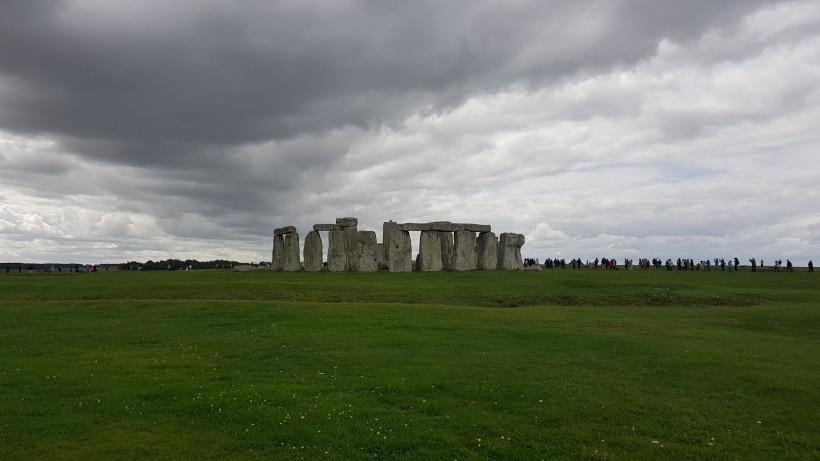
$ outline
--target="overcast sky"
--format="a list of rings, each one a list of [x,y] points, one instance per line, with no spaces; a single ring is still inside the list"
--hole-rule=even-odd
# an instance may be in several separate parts
[[[382,222],[452,221],[491,224],[494,231],[525,234],[524,257],[711,258],[789,259],[801,265],[820,256],[820,2],[735,0],[465,1],[392,1],[52,0],[4,0],[0,5],[0,261],[97,263],[170,258],[270,260],[272,228],[295,224],[303,239],[314,223],[333,223],[337,217],[358,216],[360,230],[376,230],[380,242]]]

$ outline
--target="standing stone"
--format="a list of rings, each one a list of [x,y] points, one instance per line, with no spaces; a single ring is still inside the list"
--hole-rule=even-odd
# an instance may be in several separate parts
[[[273,238],[273,242],[272,261],[271,270],[278,271],[282,271],[284,266],[284,236],[281,234],[275,234]]]
[[[525,241],[523,234],[507,233],[501,233],[498,246],[498,260],[497,262],[499,270],[518,270],[523,269],[523,262],[520,250]]]
[[[328,233],[329,240],[327,260],[329,270],[335,272],[346,271],[347,266],[345,238],[344,231],[340,230],[333,230]]]
[[[454,237],[453,232],[445,231],[439,231],[439,237],[441,244],[441,250],[442,270],[452,270],[452,263],[454,243]]]
[[[357,229],[358,219],[354,217],[336,218],[336,224],[341,227],[342,232],[344,233],[345,255],[346,266],[344,270],[354,272],[359,270],[358,265],[357,249],[358,247],[358,231]]]
[[[390,266],[390,254],[389,247],[391,246],[390,241],[392,233],[397,231],[398,223],[391,220],[383,223],[383,227],[382,240],[384,247],[384,255],[385,261],[389,269]]]
[[[377,268],[380,270],[388,268],[386,257],[386,252],[384,243],[377,243],[376,246],[377,264]]]
[[[412,245],[409,233],[408,231],[401,231],[395,230],[387,235],[385,243],[388,266],[389,272],[411,272],[413,267],[412,258]]]
[[[426,272],[439,271],[443,270],[442,251],[444,245],[442,242],[441,233],[437,231],[422,231],[420,235],[419,250],[419,271]]]
[[[318,231],[313,230],[307,234],[304,243],[304,249],[303,253],[304,257],[304,267],[306,271],[313,272],[321,271],[323,259],[323,247],[321,237]]]
[[[477,268],[480,270],[496,270],[498,258],[497,250],[498,246],[498,239],[494,233],[490,232],[483,232],[479,234],[477,241]]]
[[[378,250],[376,232],[372,231],[358,231],[357,248],[358,270],[362,272],[372,272],[378,270],[378,257],[377,252]]]
[[[475,232],[463,231],[458,231],[454,233],[454,245],[450,269],[456,271],[465,271],[477,269],[477,241]]]
[[[288,271],[297,271],[301,269],[301,265],[299,251],[299,238],[298,233],[289,233],[284,235],[284,265],[283,270]]]

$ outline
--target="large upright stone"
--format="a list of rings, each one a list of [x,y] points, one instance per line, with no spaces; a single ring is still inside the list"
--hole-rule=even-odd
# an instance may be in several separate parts
[[[392,234],[398,230],[397,227],[398,223],[392,221],[384,222],[383,224],[382,243],[383,241],[385,256],[384,254],[385,261],[389,269],[390,266],[390,257],[391,253],[390,248],[392,246],[391,242],[391,238]]]
[[[323,247],[321,237],[319,231],[315,230],[307,233],[304,243],[304,248],[303,252],[304,258],[304,267],[306,271],[312,272],[321,271],[323,260]]]
[[[341,231],[344,233],[346,271],[355,272],[359,270],[359,263],[357,255],[358,241],[358,231],[357,229],[358,219],[354,217],[336,218],[336,224],[341,227]]]
[[[459,271],[467,271],[477,269],[477,241],[475,232],[463,231],[458,231],[454,233],[454,244],[451,262],[450,266],[450,270]]]
[[[359,231],[357,239],[357,248],[358,270],[362,272],[373,272],[378,270],[378,249],[376,233],[373,231]]]
[[[445,231],[439,231],[439,238],[441,242],[441,250],[442,270],[452,270],[452,263],[454,244],[454,237],[453,232]]]
[[[345,237],[344,231],[340,230],[333,230],[328,233],[329,240],[327,260],[329,270],[335,272],[341,272],[346,270],[347,264]]]
[[[408,231],[403,231],[395,230],[386,235],[385,246],[385,250],[387,258],[388,268],[390,272],[410,272],[413,270],[412,247],[410,236]]]
[[[497,262],[499,270],[518,270],[523,269],[523,262],[520,250],[525,241],[523,234],[507,233],[501,233],[498,246],[498,260]]]
[[[288,233],[284,235],[284,263],[283,270],[288,271],[297,271],[301,269],[301,265],[299,251],[299,238],[298,233]]]
[[[379,270],[386,269],[388,268],[386,257],[386,252],[385,248],[384,243],[376,243],[377,266]]]
[[[442,250],[444,243],[442,242],[441,233],[437,231],[422,231],[420,235],[419,247],[419,253],[418,270],[423,272],[440,271],[444,268],[442,257]]]
[[[497,250],[498,246],[498,239],[494,233],[490,232],[483,232],[479,234],[477,241],[477,268],[480,270],[496,270],[498,258]]]
[[[284,238],[283,234],[274,234],[273,240],[272,261],[271,270],[278,271],[282,271],[284,266]]]

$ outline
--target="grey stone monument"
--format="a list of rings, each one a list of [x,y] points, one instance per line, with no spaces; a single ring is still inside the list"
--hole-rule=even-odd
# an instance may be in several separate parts
[[[465,231],[458,231],[454,233],[454,242],[452,258],[450,269],[456,271],[468,271],[477,269],[477,241],[475,232]]]
[[[389,272],[410,272],[413,270],[412,247],[410,236],[408,231],[402,231],[398,230],[398,223],[391,221],[383,223],[383,242],[385,249],[385,257]]]
[[[524,235],[513,233],[502,233],[499,238],[498,251],[498,259],[497,264],[499,270],[519,270],[523,269],[523,262],[520,250],[525,241]]]
[[[304,243],[304,248],[303,252],[304,258],[304,267],[306,271],[312,272],[321,271],[323,260],[323,247],[321,237],[319,231],[315,230],[307,233]]]
[[[441,271],[444,267],[442,259],[442,250],[446,244],[442,242],[442,237],[441,232],[425,230],[421,231],[419,245],[419,255],[418,270],[424,272]]]
[[[358,231],[357,250],[358,270],[362,272],[373,272],[378,270],[378,250],[376,233],[373,231]]]
[[[498,246],[498,240],[495,234],[491,232],[482,232],[478,234],[477,245],[477,268],[480,270],[496,270],[498,258],[497,250]]]
[[[301,265],[299,251],[299,238],[298,233],[292,233],[284,234],[284,265],[283,270],[288,271],[297,271],[301,269]]]
[[[276,234],[275,232],[273,239],[272,261],[271,270],[278,271],[283,270],[284,264],[284,238],[282,234]]]
[[[347,269],[346,249],[344,232],[341,230],[331,230],[329,233],[328,251],[327,260],[329,270],[335,272],[341,272]]]
[[[340,227],[344,237],[345,261],[345,270],[354,272],[359,270],[358,265],[357,249],[358,247],[358,232],[357,228],[358,220],[354,217],[347,217],[343,218],[336,218],[336,224]]]

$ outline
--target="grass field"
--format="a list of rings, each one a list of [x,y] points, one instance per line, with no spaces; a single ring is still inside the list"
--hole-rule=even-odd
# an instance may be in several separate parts
[[[483,272],[455,273],[300,273],[194,271],[186,272],[119,272],[0,275],[0,460],[121,459],[522,459],[651,460],[820,459],[820,276],[807,273],[699,273],[619,271]]]

